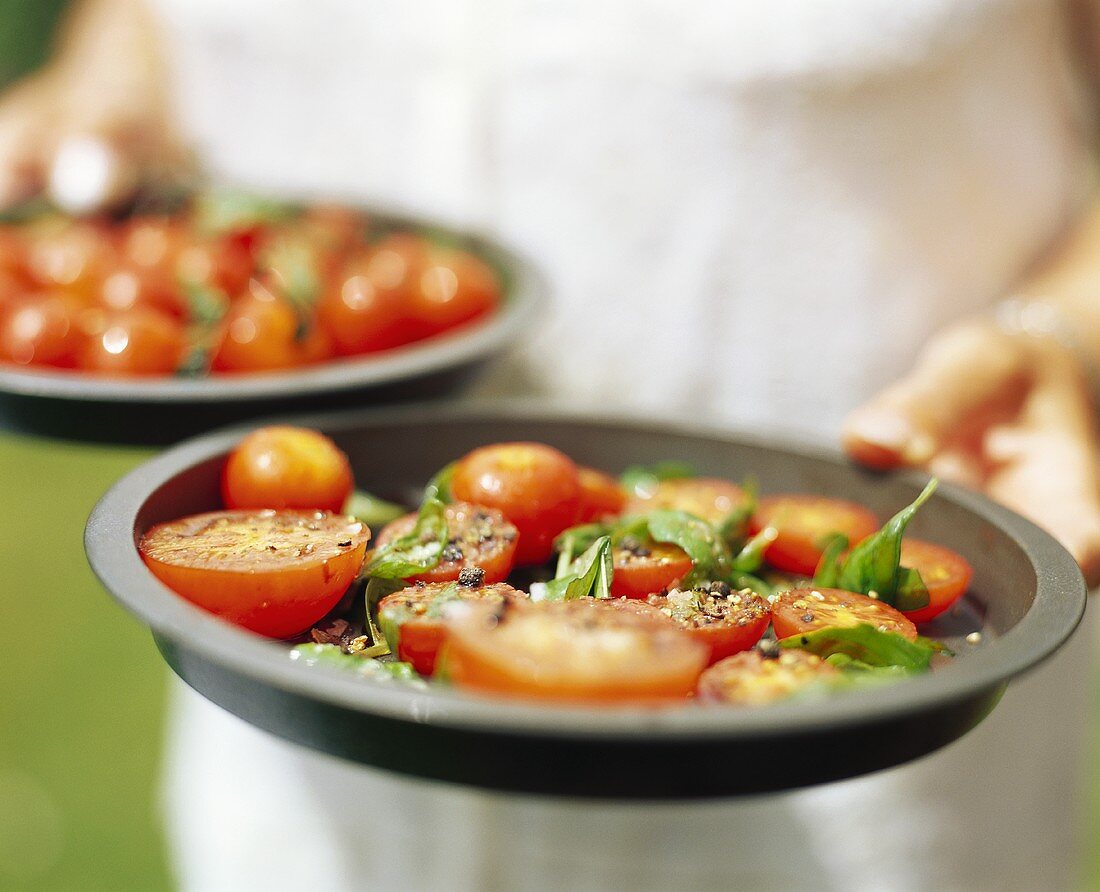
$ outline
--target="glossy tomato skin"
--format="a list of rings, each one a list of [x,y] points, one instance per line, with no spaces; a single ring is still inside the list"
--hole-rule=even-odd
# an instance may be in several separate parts
[[[577,524],[598,521],[608,517],[616,517],[621,514],[626,503],[626,494],[615,478],[601,471],[588,467],[580,466],[577,471],[581,489],[579,510]]]
[[[353,474],[347,457],[329,438],[314,430],[284,425],[276,425],[258,429],[247,435],[230,454],[222,472],[222,497],[226,508],[315,509],[337,512],[342,510],[353,488]]]
[[[178,321],[154,310],[139,307],[131,310],[105,314],[93,330],[89,331],[80,353],[80,369],[98,374],[129,377],[169,375],[176,371],[182,362],[186,349],[185,331]]]
[[[749,591],[730,591],[728,586],[720,590],[712,586],[712,591],[672,591],[667,595],[649,595],[648,602],[670,617],[674,622],[708,648],[710,664],[752,647],[762,638],[771,621],[771,607],[765,599]]]
[[[96,297],[97,303],[108,311],[125,311],[139,308],[155,310],[178,320],[184,320],[187,315],[187,307],[178,285],[160,271],[143,269],[131,264],[116,266],[105,275]]]
[[[920,540],[906,538],[902,540],[901,564],[919,571],[929,594],[929,605],[916,610],[904,611],[906,618],[917,624],[929,621],[947,610],[963,596],[969,587],[974,570],[962,556],[948,548]]]
[[[657,705],[689,697],[707,660],[706,648],[668,623],[667,618],[647,612],[644,604],[584,598],[565,602],[545,602],[512,608],[492,616],[478,610],[450,622],[446,656],[449,677],[457,687],[501,696],[560,702]]]
[[[420,323],[425,336],[439,333],[464,324],[490,313],[500,302],[500,287],[496,275],[486,263],[466,251],[432,246],[425,251],[419,273],[412,289],[410,306],[413,318]]]
[[[104,278],[117,262],[117,251],[110,237],[108,227],[102,222],[89,220],[73,221],[60,218],[50,218],[34,222],[29,228],[26,261],[29,274],[40,286],[47,290],[62,289],[82,299],[93,299]]]
[[[487,584],[468,586],[450,582],[439,582],[412,586],[383,598],[378,605],[379,622],[386,633],[392,649],[396,637],[395,653],[400,660],[410,663],[419,674],[429,677],[434,673],[439,652],[447,637],[446,612],[455,602],[474,603],[497,609],[506,600],[513,602],[526,600],[526,595],[505,584]]]
[[[518,530],[499,511],[463,502],[454,502],[445,506],[445,516],[448,532],[448,538],[440,564],[408,579],[413,582],[434,583],[456,581],[463,569],[478,568],[484,572],[483,583],[487,585],[504,581],[512,571],[518,539]],[[413,512],[390,523],[379,533],[376,545],[380,547],[412,531],[419,515]]]
[[[826,588],[801,588],[782,593],[772,604],[772,624],[777,638],[781,639],[830,627],[848,627],[866,623],[884,631],[895,632],[910,640],[916,640],[917,630],[912,621],[893,607],[861,594]]]
[[[776,529],[777,537],[765,551],[765,560],[776,569],[793,574],[812,576],[820,560],[824,547],[830,535],[838,533],[847,537],[850,543],[858,542],[878,529],[878,521],[875,515],[863,506],[849,501],[806,495],[795,494],[767,497],[760,500],[750,524],[753,535],[770,526]]]
[[[84,309],[83,302],[68,293],[57,291],[18,299],[0,309],[0,361],[24,365],[75,368],[85,337],[79,321]]]
[[[162,583],[199,607],[251,631],[273,638],[291,638],[323,618],[336,604],[360,571],[371,532],[356,520],[326,512],[222,511],[197,515],[154,526],[142,538],[139,548],[146,565]]]
[[[643,515],[655,510],[668,509],[684,511],[713,524],[719,524],[745,503],[747,496],[743,489],[730,481],[718,478],[701,478],[677,478],[660,481],[655,489],[630,493],[622,513],[629,515]]]
[[[540,443],[516,442],[481,447],[468,454],[456,464],[451,484],[451,492],[456,499],[500,510],[520,531],[515,563],[522,565],[543,563],[551,556],[553,538],[575,522],[580,502],[580,483],[576,465],[560,451]]]
[[[766,656],[755,650],[736,654],[719,661],[704,672],[699,680],[698,699],[704,703],[740,706],[760,706],[786,699],[794,694],[812,687],[827,686],[841,680],[841,672],[814,654],[794,649],[783,649],[775,656]]]
[[[234,302],[221,325],[220,335],[211,362],[212,370],[224,372],[254,372],[293,368],[323,359],[325,348],[310,340],[320,337],[307,327],[306,334],[302,334],[303,320],[286,299],[264,284],[254,281],[249,286],[247,295]]]
[[[643,599],[653,593],[662,592],[672,587],[692,571],[693,565],[691,558],[676,545],[650,542],[642,543],[629,540],[624,540],[612,548],[613,572],[610,590],[612,596]]]
[[[392,349],[414,340],[419,332],[411,319],[407,290],[405,258],[395,251],[384,249],[365,251],[352,255],[330,280],[318,304],[318,322],[333,342],[335,352],[340,355],[355,355]]]

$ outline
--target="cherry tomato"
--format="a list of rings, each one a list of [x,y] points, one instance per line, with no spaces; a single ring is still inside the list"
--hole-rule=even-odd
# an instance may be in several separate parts
[[[455,502],[446,506],[445,510],[448,538],[440,563],[435,567],[409,578],[413,582],[435,583],[457,580],[462,569],[479,568],[484,571],[484,584],[503,582],[512,570],[519,532],[499,511],[463,502]],[[383,529],[377,538],[377,546],[381,547],[411,531],[415,525],[418,515],[414,512],[392,522]]]
[[[488,265],[468,252],[434,246],[427,249],[423,265],[411,293],[411,309],[413,317],[422,323],[425,334],[435,334],[466,323],[486,314],[498,305],[500,298],[500,288],[496,275]]]
[[[894,632],[913,641],[917,636],[916,626],[907,617],[893,607],[861,594],[826,588],[801,588],[782,593],[772,604],[772,623],[776,636],[781,639],[830,627],[848,627],[866,623],[882,631]]]
[[[768,657],[755,650],[727,657],[706,670],[699,679],[698,694],[700,700],[710,703],[747,706],[759,706],[785,699],[799,692],[818,687],[827,687],[841,680],[841,672],[817,656],[804,651],[784,649],[777,656]]]
[[[182,221],[168,217],[141,216],[132,218],[122,225],[120,242],[123,261],[140,271],[152,274],[165,281],[175,281],[177,274],[177,264],[180,252],[187,246],[188,234]]]
[[[503,513],[519,530],[519,540],[515,562],[520,565],[544,563],[551,555],[553,539],[574,522],[579,508],[580,486],[576,465],[560,451],[542,444],[518,442],[481,447],[468,454],[456,464],[451,484],[451,492],[456,499],[495,508]]]
[[[126,311],[106,314],[82,346],[79,365],[82,369],[98,373],[123,376],[144,376],[173,374],[179,367],[186,351],[185,331],[178,321],[155,310],[140,307]]]
[[[0,309],[0,360],[26,365],[41,365],[68,368],[74,367],[84,341],[84,334],[78,322],[84,306],[81,301],[64,292],[51,292],[18,299]]]
[[[393,251],[359,253],[352,257],[331,280],[318,304],[318,322],[332,339],[335,351],[338,355],[353,355],[390,349],[411,341],[415,335],[410,318],[405,288],[403,259]]]
[[[776,540],[765,550],[765,560],[776,569],[809,577],[814,573],[830,535],[838,533],[847,537],[850,543],[858,542],[878,529],[878,521],[874,514],[861,505],[843,500],[805,495],[779,495],[761,499],[749,527],[754,534],[769,526],[775,528],[778,534]]]
[[[143,269],[129,264],[118,266],[104,276],[97,295],[97,302],[107,310],[123,311],[140,307],[154,310],[179,319],[184,319],[187,314],[187,307],[178,285],[159,271]]]
[[[176,260],[176,274],[180,280],[219,288],[232,298],[247,293],[249,282],[255,270],[254,249],[258,234],[250,228],[215,237],[191,243],[179,251]]]
[[[709,591],[674,591],[666,595],[649,595],[648,603],[660,609],[709,649],[709,664],[754,646],[765,633],[771,620],[771,608],[767,600],[749,591],[730,591],[729,586],[716,586],[712,584]]]
[[[261,428],[247,435],[228,457],[222,473],[222,497],[226,508],[315,509],[341,511],[353,487],[353,476],[347,456],[329,438],[314,430],[282,425]]]
[[[392,649],[400,660],[411,663],[416,671],[422,675],[433,675],[439,650],[446,637],[446,617],[457,602],[476,602],[492,608],[499,608],[505,600],[525,600],[526,595],[505,584],[484,584],[477,586],[468,586],[453,582],[440,582],[410,587],[382,598],[378,606],[378,619]]]
[[[652,593],[662,592],[672,587],[693,569],[693,560],[677,545],[651,542],[642,543],[625,538],[612,549],[613,573],[610,590],[613,597],[643,598]]]
[[[578,472],[581,490],[579,511],[577,523],[586,523],[600,520],[606,517],[620,515],[626,502],[626,495],[616,479],[605,473],[591,468],[580,466]]]
[[[640,515],[661,509],[681,510],[713,524],[721,523],[735,510],[744,504],[747,497],[743,489],[730,481],[716,478],[675,478],[659,482],[655,489],[647,491],[636,491],[631,494],[622,512],[627,515]]]
[[[929,593],[929,605],[916,610],[904,612],[906,617],[914,623],[927,622],[945,611],[961,598],[969,587],[973,572],[968,562],[959,554],[947,548],[920,540],[906,538],[902,540],[901,561],[903,566],[917,569]]]
[[[360,570],[370,535],[369,528],[354,519],[325,512],[277,511],[222,511],[196,515],[152,527],[143,537],[139,547],[146,565],[165,585],[198,606],[246,629],[274,638],[286,638],[298,634],[325,616],[334,607]]]
[[[234,302],[221,324],[221,333],[211,361],[211,368],[216,371],[231,372],[248,372],[283,369],[297,367],[315,359],[314,350],[307,337],[303,337],[301,317],[287,300],[254,279],[250,284],[248,295]]]
[[[495,613],[475,610],[450,622],[446,658],[449,675],[455,686],[502,695],[556,701],[656,704],[689,696],[707,660],[707,648],[656,616],[619,603],[586,598],[513,607]]]
[[[89,299],[94,297],[103,279],[117,263],[117,253],[106,226],[96,221],[70,221],[59,218],[48,218],[31,225],[29,235],[27,266],[32,277],[42,286],[48,288],[61,288],[74,295]]]

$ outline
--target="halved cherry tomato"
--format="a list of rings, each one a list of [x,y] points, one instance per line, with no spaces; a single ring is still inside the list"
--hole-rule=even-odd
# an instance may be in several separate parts
[[[341,511],[353,487],[353,476],[347,456],[329,438],[314,430],[283,425],[259,428],[247,435],[230,454],[222,473],[222,497],[226,508],[290,508]]]
[[[666,595],[649,595],[648,603],[660,609],[696,639],[708,647],[710,664],[754,646],[765,633],[771,620],[771,608],[767,600],[750,591],[731,591],[728,586],[711,584],[709,591],[673,591]]]
[[[186,348],[186,337],[184,329],[178,321],[155,310],[143,307],[137,307],[127,311],[104,314],[83,345],[80,354],[80,367],[85,370],[109,375],[134,376],[168,375],[180,367]]]
[[[580,505],[577,523],[586,523],[600,520],[609,516],[617,516],[621,513],[626,502],[626,494],[616,479],[601,471],[581,465],[578,469],[579,482],[581,487]]]
[[[781,639],[830,627],[848,627],[866,623],[882,631],[894,632],[913,641],[917,636],[916,626],[907,617],[891,606],[861,594],[826,588],[801,588],[782,593],[772,604],[772,622],[776,637]]]
[[[782,650],[774,657],[766,656],[755,650],[728,657],[707,669],[700,678],[698,688],[699,700],[711,703],[750,706],[764,705],[785,699],[801,691],[817,686],[826,687],[843,677],[840,671],[814,654],[798,650]]]
[[[903,566],[917,569],[929,593],[929,604],[922,608],[905,612],[905,616],[914,623],[927,622],[942,613],[959,600],[969,587],[973,572],[971,566],[962,556],[950,549],[920,540],[906,538],[902,540],[901,561]]]
[[[508,696],[557,701],[654,704],[689,697],[707,660],[707,648],[667,623],[662,615],[655,616],[618,602],[583,598],[574,601],[531,604],[490,613],[476,610],[450,622],[446,658],[450,679],[459,687]]]
[[[495,273],[487,264],[467,252],[450,248],[431,246],[425,253],[423,266],[412,289],[410,306],[413,317],[421,323],[426,335],[435,334],[466,323],[486,314],[496,307],[500,298],[500,287]]]
[[[772,566],[782,571],[809,576],[814,573],[830,535],[838,533],[847,537],[850,543],[856,543],[877,530],[878,522],[874,514],[859,504],[842,500],[805,495],[779,495],[761,499],[749,527],[754,534],[769,526],[775,528],[778,534],[776,540],[765,550],[765,560]]]
[[[41,365],[70,368],[75,366],[84,341],[84,334],[78,323],[83,307],[82,302],[65,292],[52,292],[41,295],[34,295],[16,300],[0,309],[0,360],[26,365]]]
[[[654,490],[631,493],[622,512],[628,515],[643,514],[660,509],[681,510],[714,524],[720,523],[745,502],[747,496],[742,488],[727,480],[716,478],[675,478],[661,481]]]
[[[446,638],[446,619],[449,611],[458,602],[473,602],[497,609],[506,601],[526,600],[526,595],[505,584],[464,585],[456,582],[439,582],[412,586],[383,598],[378,604],[378,619],[390,645],[400,660],[409,662],[419,674],[429,676],[433,674],[439,650]]]
[[[511,572],[518,540],[518,530],[499,511],[463,502],[455,502],[445,506],[445,517],[448,533],[441,560],[437,566],[409,578],[413,582],[437,583],[457,580],[463,569],[478,568],[484,571],[484,585],[503,582]],[[380,547],[410,532],[416,524],[418,514],[414,512],[391,522],[378,535],[376,544]]]
[[[651,542],[642,543],[635,540],[625,538],[612,548],[613,572],[610,591],[613,597],[646,598],[649,594],[662,592],[672,587],[692,570],[693,562],[689,555],[676,545]]]
[[[144,561],[161,582],[196,605],[242,627],[273,638],[287,638],[304,631],[334,607],[360,570],[370,535],[369,528],[352,518],[325,512],[279,511],[221,511],[195,515],[152,527],[143,537],[139,546]]]
[[[571,459],[552,447],[537,443],[518,442],[491,445],[476,449],[456,463],[450,490],[456,499],[498,509],[515,525],[520,534],[515,562],[521,565],[543,563],[550,557],[554,537],[575,522],[580,498],[580,484],[577,468]]]

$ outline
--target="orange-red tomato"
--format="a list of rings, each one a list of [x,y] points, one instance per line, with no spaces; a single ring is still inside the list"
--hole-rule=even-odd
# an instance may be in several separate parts
[[[617,703],[656,704],[689,697],[707,660],[707,648],[669,624],[664,617],[639,610],[642,605],[622,606],[621,602],[586,599],[511,607],[503,611],[473,611],[449,622],[449,634],[445,652],[448,675],[457,687],[506,696],[545,700],[612,704]]]
[[[487,264],[467,252],[450,248],[432,247],[427,250],[415,285],[411,290],[411,315],[422,324],[425,335],[435,334],[471,321],[488,313],[498,305],[500,298],[500,287],[496,275]]]
[[[152,309],[180,320],[187,317],[187,306],[177,283],[156,269],[143,269],[131,264],[118,266],[104,276],[96,296],[98,304],[108,310],[122,311],[140,308]]]
[[[96,221],[68,221],[58,218],[50,218],[31,225],[28,233],[27,268],[32,278],[44,288],[59,288],[85,299],[93,298],[104,278],[117,261],[117,254],[106,224]]]
[[[676,545],[651,542],[642,543],[624,540],[612,548],[613,572],[610,590],[613,597],[646,598],[649,594],[662,592],[672,587],[692,570],[693,562],[689,555]]]
[[[251,228],[208,239],[193,242],[180,249],[176,257],[176,274],[181,281],[215,287],[220,289],[231,298],[246,294],[248,284],[255,270],[254,246],[257,239],[257,232]]]
[[[211,361],[211,368],[216,371],[231,372],[249,372],[292,368],[325,358],[328,340],[314,328],[302,330],[303,320],[287,300],[254,279],[250,284],[248,295],[234,302],[221,324],[220,336]]]
[[[384,598],[378,604],[378,620],[392,649],[400,660],[409,662],[419,674],[429,676],[434,672],[439,651],[446,638],[446,620],[448,613],[456,603],[476,603],[498,609],[506,599],[512,601],[527,599],[526,595],[505,584],[484,584],[472,587],[449,581],[409,587]]]
[[[621,514],[626,502],[626,494],[616,479],[601,471],[589,467],[579,466],[578,473],[581,490],[580,497],[580,505],[577,523],[586,523]]]
[[[282,425],[259,428],[247,435],[228,457],[222,473],[222,497],[226,508],[321,509],[336,512],[342,510],[353,487],[353,476],[348,458],[329,438],[314,430]]]
[[[341,355],[353,355],[390,349],[408,342],[416,336],[408,308],[405,260],[393,250],[383,249],[355,254],[334,276],[320,299],[317,310],[319,323],[333,341],[335,352]]]
[[[777,538],[765,550],[765,559],[771,566],[787,572],[809,576],[814,573],[830,536],[838,533],[847,537],[850,543],[856,543],[877,530],[878,522],[874,514],[859,504],[837,499],[805,495],[779,495],[761,499],[749,527],[754,534],[767,527],[777,530]]]
[[[370,535],[369,528],[354,519],[325,512],[277,511],[222,511],[196,515],[152,527],[142,538],[139,549],[147,566],[166,586],[202,608],[244,628],[274,638],[286,638],[298,634],[325,616],[334,607],[360,570]]]
[[[751,592],[730,591],[728,587],[716,591],[712,584],[710,591],[671,592],[667,595],[649,595],[648,603],[660,609],[691,635],[708,647],[711,664],[755,645],[765,633],[771,620],[771,608],[767,600]]]
[[[136,376],[169,375],[179,368],[186,350],[186,338],[184,329],[178,321],[155,310],[139,307],[126,311],[106,314],[96,326],[82,346],[79,364],[83,370],[118,376]]]
[[[479,568],[484,571],[483,583],[487,585],[504,581],[512,570],[519,532],[499,511],[463,502],[455,502],[444,507],[448,537],[440,563],[435,567],[408,578],[413,582],[437,583],[457,580],[462,569]],[[390,523],[378,535],[376,543],[379,548],[412,531],[419,514],[414,512]]]
[[[81,301],[64,292],[51,292],[18,299],[0,309],[0,360],[25,365],[40,365],[70,368],[75,366],[84,340],[84,334],[78,322],[83,308]]]
[[[913,641],[917,636],[916,628],[912,621],[893,607],[861,594],[826,588],[801,588],[782,593],[772,605],[772,624],[777,638],[781,639],[830,627],[850,627],[864,623],[869,624],[882,631],[894,632]]]
[[[810,688],[820,687],[825,688],[841,679],[842,675],[840,671],[814,654],[798,650],[783,650],[773,657],[765,656],[756,650],[727,657],[703,672],[698,685],[698,696],[700,701],[717,704],[749,706],[759,706],[782,700]]]
[[[969,587],[973,572],[971,566],[962,556],[950,549],[920,540],[906,538],[902,540],[901,561],[903,566],[917,569],[929,593],[929,604],[922,608],[904,612],[907,618],[915,623],[927,622],[945,611],[961,598]]]
[[[655,489],[631,493],[623,510],[626,515],[645,514],[655,510],[668,509],[684,511],[713,524],[721,523],[734,511],[745,503],[747,496],[743,489],[730,481],[717,478],[675,478],[659,482]]]
[[[456,499],[495,508],[503,513],[519,530],[519,541],[515,562],[520,565],[542,563],[550,557],[553,539],[573,523],[577,515],[580,497],[580,484],[576,465],[560,451],[540,443],[517,442],[491,445],[476,449],[457,462],[451,484],[451,492]]]

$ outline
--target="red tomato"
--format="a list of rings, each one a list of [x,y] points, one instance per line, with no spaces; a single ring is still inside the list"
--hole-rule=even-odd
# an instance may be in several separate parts
[[[390,349],[412,340],[415,333],[410,320],[406,289],[404,259],[394,251],[368,252],[364,251],[353,256],[334,277],[327,287],[318,304],[318,322],[331,338],[338,355],[352,355]]]
[[[140,307],[127,311],[107,314],[83,344],[80,355],[80,368],[102,374],[129,376],[169,375],[176,371],[182,362],[186,349],[185,331],[178,321],[152,309]]]
[[[579,513],[577,523],[586,523],[600,520],[606,517],[620,515],[626,502],[626,495],[616,479],[605,473],[591,468],[581,466],[577,468],[581,488]]]
[[[689,697],[708,657],[706,648],[670,625],[661,617],[613,602],[584,598],[572,601],[534,604],[493,612],[476,610],[450,622],[446,658],[449,677],[458,687],[507,696],[556,701],[653,704]]]
[[[751,592],[730,591],[728,586],[711,585],[710,591],[671,592],[667,595],[649,595],[648,603],[660,609],[694,637],[708,647],[710,664],[755,645],[765,633],[771,620],[771,608],[767,600]]]
[[[782,571],[808,576],[814,573],[830,535],[838,533],[846,536],[850,543],[858,542],[878,529],[878,521],[874,514],[859,504],[841,500],[807,495],[780,495],[761,499],[750,525],[753,535],[768,526],[775,528],[778,534],[776,540],[765,550],[765,559],[772,566]]]
[[[211,361],[211,368],[216,371],[231,372],[249,372],[293,368],[318,359],[319,352],[309,336],[302,337],[300,316],[287,300],[254,279],[250,284],[248,295],[234,302],[221,324],[220,336]]]
[[[51,292],[18,299],[0,310],[0,360],[26,365],[42,365],[69,368],[75,366],[84,340],[84,334],[78,322],[84,307],[79,300],[64,292]]]
[[[625,539],[612,549],[613,572],[610,590],[613,597],[644,598],[652,593],[662,592],[672,587],[692,570],[693,561],[682,549],[675,545],[651,542],[642,543]]]
[[[187,245],[188,233],[182,221],[168,217],[146,217],[134,217],[122,225],[121,236],[121,251],[124,261],[140,271],[152,274],[163,280],[176,281],[178,256]]]
[[[97,302],[107,310],[122,311],[141,307],[154,310],[179,319],[186,318],[187,307],[178,285],[159,271],[142,269],[132,265],[119,265],[104,277],[97,296]]]
[[[48,288],[61,288],[74,295],[89,299],[95,296],[103,279],[117,263],[117,254],[106,225],[90,221],[70,221],[49,217],[30,226],[27,260],[28,269],[35,281]]]
[[[905,616],[914,623],[927,622],[945,611],[963,596],[969,587],[973,572],[968,562],[959,554],[947,548],[920,540],[906,538],[902,540],[901,561],[903,566],[917,569],[929,593],[929,604],[922,608],[905,612]]]
[[[436,567],[409,578],[413,582],[437,583],[457,580],[462,569],[479,568],[484,571],[484,585],[505,581],[511,571],[518,540],[518,530],[499,511],[463,502],[455,502],[446,506],[445,510],[448,538],[440,563]],[[380,547],[410,532],[415,525],[418,515],[414,512],[390,523],[379,534],[376,545]]]
[[[144,561],[156,577],[174,591],[204,609],[249,630],[274,638],[288,638],[301,632],[325,616],[335,606],[360,570],[370,535],[369,528],[354,519],[324,512],[274,511],[224,511],[201,514],[154,526],[143,537],[139,546]]]
[[[748,706],[759,706],[785,699],[808,688],[826,687],[840,680],[842,676],[841,672],[814,654],[803,651],[784,649],[775,657],[765,656],[758,651],[740,653],[722,660],[705,671],[699,680],[698,699],[709,703]]]
[[[543,563],[551,556],[553,538],[573,523],[577,515],[580,497],[580,484],[576,465],[560,451],[542,444],[519,442],[481,447],[468,454],[456,464],[451,484],[451,492],[456,499],[495,508],[503,513],[518,529],[520,537],[515,561],[520,565]]]
[[[505,584],[484,584],[477,586],[468,586],[452,582],[442,582],[410,587],[383,598],[378,604],[378,619],[392,650],[400,660],[409,662],[418,673],[429,677],[434,672],[439,651],[446,638],[446,617],[457,602],[474,602],[485,605],[491,609],[500,607],[506,601],[524,600],[526,595]]]
[[[347,456],[327,437],[314,430],[282,425],[261,428],[247,435],[228,457],[222,473],[222,497],[226,508],[321,509],[336,512],[342,510],[353,487],[353,476]]]
[[[721,523],[735,510],[744,504],[747,497],[743,489],[730,481],[716,478],[675,478],[659,482],[655,489],[648,491],[636,491],[630,495],[623,510],[625,515],[642,515],[655,510],[668,509],[684,511],[713,524]]]
[[[422,323],[425,334],[439,333],[485,315],[498,305],[500,298],[500,286],[494,271],[480,259],[465,251],[432,246],[427,249],[423,265],[411,293],[411,309],[413,317]]]
[[[772,604],[772,623],[777,638],[781,639],[830,627],[849,627],[866,623],[882,631],[894,632],[913,641],[917,636],[916,626],[907,617],[891,606],[861,594],[826,588],[801,588],[782,593]]]
[[[246,294],[249,282],[255,270],[254,248],[257,236],[255,231],[247,229],[190,244],[179,251],[176,261],[176,274],[180,280],[219,288],[232,298]]]

